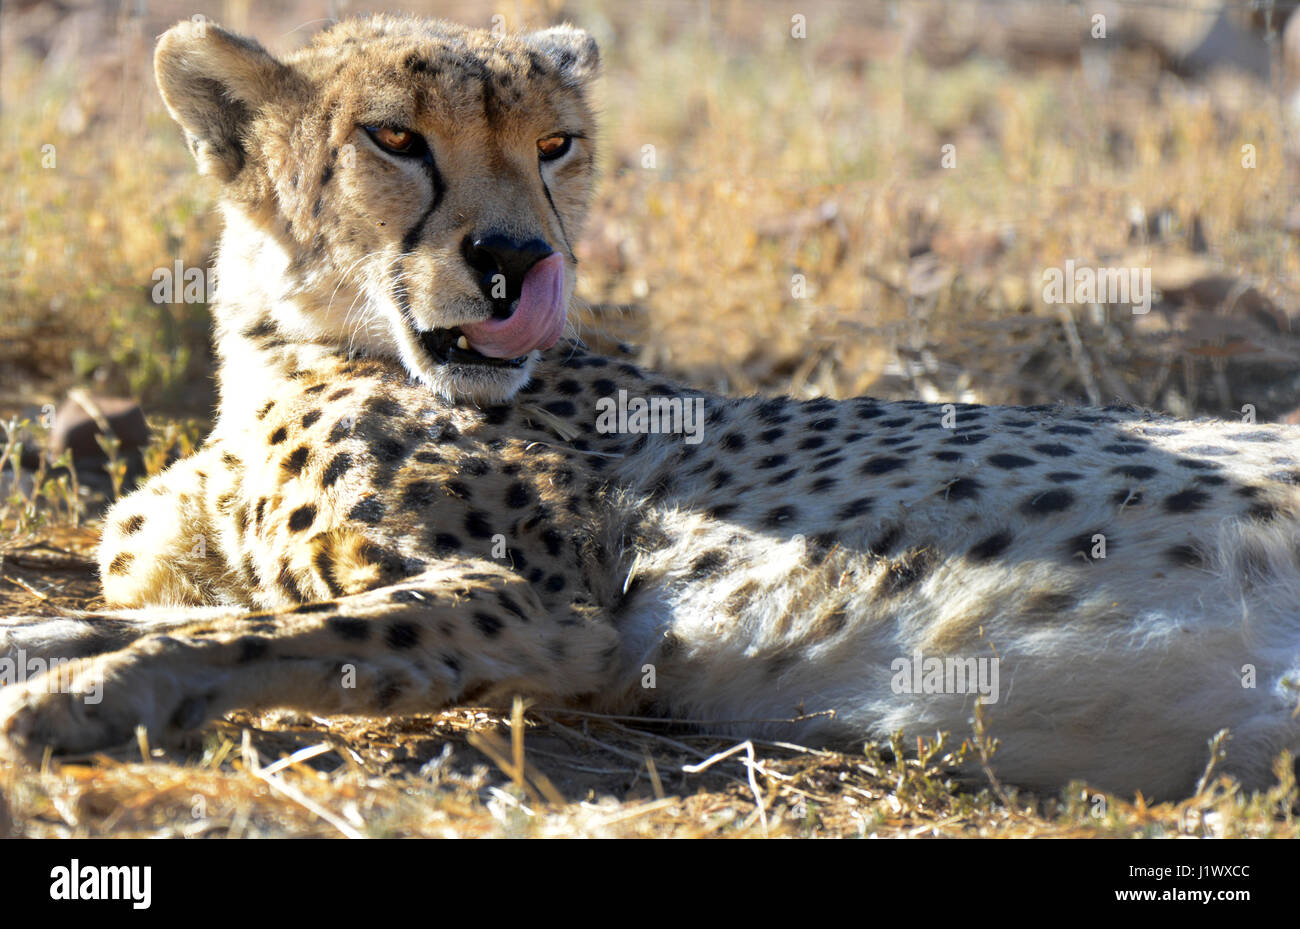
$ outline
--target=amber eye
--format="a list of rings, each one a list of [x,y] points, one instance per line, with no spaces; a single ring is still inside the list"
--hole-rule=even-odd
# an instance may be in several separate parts
[[[386,151],[394,155],[414,157],[423,155],[427,147],[422,137],[413,131],[405,128],[379,127],[367,127],[367,131],[376,144]]]
[[[537,144],[540,160],[553,160],[562,156],[569,150],[572,140],[571,136],[560,134],[540,139]]]

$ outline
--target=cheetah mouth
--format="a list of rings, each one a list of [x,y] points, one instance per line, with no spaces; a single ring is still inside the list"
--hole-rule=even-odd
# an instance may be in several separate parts
[[[418,338],[423,348],[437,363],[444,364],[475,365],[495,367],[520,368],[527,362],[527,354],[511,358],[498,358],[485,355],[471,346],[466,335],[457,327],[430,330],[419,333]]]
[[[506,318],[494,318],[447,328],[438,328],[419,333],[419,340],[427,352],[437,361],[444,364],[482,365],[498,367],[521,367],[533,350],[551,348],[562,334],[566,317],[564,258],[560,253],[553,252],[532,266],[523,277],[519,295]]]

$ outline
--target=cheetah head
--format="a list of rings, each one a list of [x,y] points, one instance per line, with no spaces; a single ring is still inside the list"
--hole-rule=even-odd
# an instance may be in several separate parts
[[[577,270],[572,246],[585,220],[593,178],[595,120],[588,99],[600,56],[588,34],[567,26],[511,37],[425,19],[381,16],[336,23],[299,51],[278,60],[257,44],[205,22],[178,24],[160,38],[154,59],[158,86],[170,114],[181,126],[201,172],[220,180],[226,227],[220,248],[217,334],[246,330],[292,342],[313,342],[398,359],[414,377],[450,400],[505,401],[526,383],[536,354],[561,336]]]

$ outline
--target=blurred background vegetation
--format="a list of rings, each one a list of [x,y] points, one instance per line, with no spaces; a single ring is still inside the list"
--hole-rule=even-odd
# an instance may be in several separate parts
[[[5,4],[0,20],[0,198],[0,413],[56,401],[75,384],[142,400],[147,410],[204,417],[211,412],[209,321],[206,305],[152,302],[154,269],[208,265],[219,228],[213,182],[199,179],[152,86],[151,42],[169,23],[199,13],[287,52],[333,17],[379,9],[416,11],[474,23],[529,27],[569,19],[594,32],[604,47],[602,183],[583,253],[584,334],[605,332],[640,345],[643,361],[703,386],[724,390],[974,399],[989,402],[1135,402],[1185,414],[1229,415],[1252,402],[1263,418],[1282,419],[1300,407],[1300,362],[1296,361],[1297,255],[1287,216],[1297,187],[1288,166],[1287,71],[1283,31],[1292,3],[1104,3],[1106,38],[1080,6],[1059,2],[694,2],[663,0],[564,2],[282,3],[63,0]],[[1126,307],[1046,305],[1041,272],[1068,259],[1092,266],[1149,266],[1161,297],[1152,313],[1137,318]],[[1237,44],[1228,51],[1198,52],[1226,21]],[[1254,167],[1243,167],[1243,145],[1254,146]]]

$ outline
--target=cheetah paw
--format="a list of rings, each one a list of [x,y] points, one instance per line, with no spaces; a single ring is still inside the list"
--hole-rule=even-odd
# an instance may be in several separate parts
[[[207,700],[184,689],[176,675],[158,669],[137,667],[119,658],[82,659],[14,686],[0,689],[0,754],[15,760],[38,761],[48,747],[56,753],[75,754],[113,747],[132,740],[138,726],[143,725],[154,740],[178,729],[193,728],[207,717]]]

